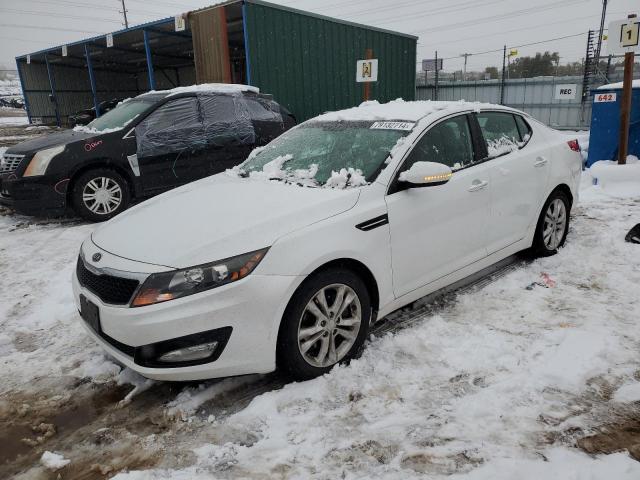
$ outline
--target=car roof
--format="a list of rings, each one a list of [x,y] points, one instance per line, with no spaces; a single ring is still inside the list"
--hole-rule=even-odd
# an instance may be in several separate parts
[[[184,94],[232,94],[237,93],[250,92],[258,94],[260,92],[259,88],[247,85],[237,84],[211,83],[203,84],[178,87],[166,90],[153,90],[137,96],[136,98],[152,97],[157,99]]]
[[[451,114],[485,110],[500,110],[518,112],[510,108],[493,104],[476,102],[456,101],[405,101],[401,99],[382,104],[376,101],[363,102],[360,106],[338,111],[325,113],[312,119],[314,121],[396,121],[417,122],[431,115],[434,119]]]

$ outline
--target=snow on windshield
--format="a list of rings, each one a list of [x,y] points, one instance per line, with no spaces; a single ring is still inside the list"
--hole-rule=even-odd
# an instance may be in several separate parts
[[[264,148],[254,151],[242,165],[233,171],[245,177],[279,180],[304,186],[335,188],[345,188],[361,186],[373,181],[384,168],[389,157],[399,144],[399,140],[407,136],[412,130],[416,123],[403,121],[376,122],[372,121],[339,121],[321,122],[313,120],[303,124],[279,137]]]
[[[254,179],[272,181],[281,181],[287,184],[316,188],[320,187],[324,188],[341,189],[352,187],[358,187],[368,184],[361,170],[352,168],[342,168],[337,172],[332,170],[330,176],[323,185],[315,178],[318,172],[318,164],[310,164],[308,168],[289,169],[285,167],[285,164],[293,159],[293,155],[288,154],[279,156],[267,163],[263,165],[262,170],[244,171],[239,165],[226,171],[233,176],[247,177]],[[254,157],[258,154],[254,151],[251,155]],[[260,148],[255,150],[263,150],[264,146]]]

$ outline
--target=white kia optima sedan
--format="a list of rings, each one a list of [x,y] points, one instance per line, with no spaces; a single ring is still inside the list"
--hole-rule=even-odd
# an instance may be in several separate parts
[[[116,360],[147,377],[168,380],[188,380],[285,370],[298,379],[314,377],[359,354],[372,323],[393,311],[531,246],[541,255],[552,255],[565,242],[572,204],[576,201],[582,162],[577,141],[570,141],[522,112],[494,105],[458,102],[404,102],[399,100],[385,104],[370,101],[359,107],[320,116],[299,125],[252,154],[240,167],[184,186],[143,203],[96,229],[81,247],[73,287],[78,309],[88,331]]]

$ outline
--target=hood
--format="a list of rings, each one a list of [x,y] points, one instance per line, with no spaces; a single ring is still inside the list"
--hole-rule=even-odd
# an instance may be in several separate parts
[[[110,253],[132,260],[175,268],[183,268],[219,260],[270,246],[281,236],[350,209],[357,203],[359,188],[342,190],[300,187],[276,182],[236,177],[223,173],[184,186],[154,198],[116,217],[93,232],[92,239],[97,246]]]
[[[82,132],[76,132],[72,130],[63,130],[65,131],[56,132],[29,140],[22,142],[7,149],[7,153],[14,154],[30,154],[41,150],[59,145],[66,144],[96,136],[96,134],[90,134]]]

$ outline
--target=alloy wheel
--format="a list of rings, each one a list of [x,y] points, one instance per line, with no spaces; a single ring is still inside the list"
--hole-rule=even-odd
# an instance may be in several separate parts
[[[83,189],[82,196],[83,202],[87,209],[96,214],[101,215],[106,215],[112,213],[119,207],[122,202],[122,189],[116,181],[107,177],[97,177],[86,183]]]
[[[564,202],[560,199],[556,197],[549,205],[545,214],[542,234],[544,243],[547,249],[551,251],[557,249],[561,243],[564,236],[567,224],[567,214]]]
[[[314,294],[307,304],[301,316],[298,329],[298,348],[305,361],[315,367],[328,367],[341,361],[350,351],[357,339],[362,320],[362,310],[360,300],[352,288],[343,284],[332,284],[321,289]]]

